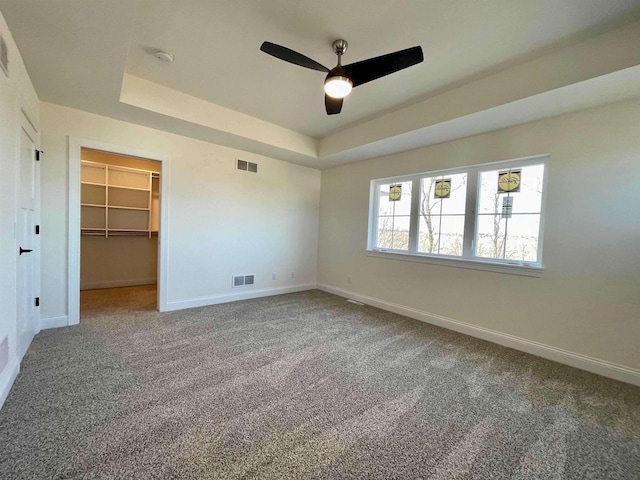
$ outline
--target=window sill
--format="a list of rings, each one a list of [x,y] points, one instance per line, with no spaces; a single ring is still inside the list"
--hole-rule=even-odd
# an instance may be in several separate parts
[[[454,267],[459,268],[479,270],[516,275],[534,277],[542,277],[544,269],[540,266],[501,263],[486,261],[447,257],[437,257],[426,255],[411,254],[397,251],[367,250],[366,255],[372,257],[389,259]]]

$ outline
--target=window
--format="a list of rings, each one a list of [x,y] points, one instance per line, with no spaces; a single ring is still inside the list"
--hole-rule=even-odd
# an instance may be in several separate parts
[[[394,182],[380,185],[379,192],[381,200],[378,205],[377,244],[379,248],[408,251],[409,245],[409,238],[412,197],[411,192],[412,186],[412,182]]]
[[[541,267],[543,199],[547,156],[523,159],[372,181],[370,227],[368,250],[373,254],[402,255],[404,259],[502,271],[527,270],[528,274]]]
[[[463,251],[464,228],[467,187],[467,173],[433,176],[420,178],[420,186],[421,196],[419,205],[418,246],[418,253],[462,256]]]

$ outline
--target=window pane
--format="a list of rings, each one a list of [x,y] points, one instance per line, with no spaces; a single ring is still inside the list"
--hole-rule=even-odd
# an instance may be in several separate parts
[[[392,248],[393,230],[393,217],[380,217],[378,221],[376,248],[390,249]]]
[[[498,175],[501,170],[494,170],[490,171],[481,172],[479,184],[479,191],[478,214],[500,214],[502,207],[502,197],[507,195],[498,193]]]
[[[392,216],[394,208],[395,202],[389,201],[389,184],[384,185],[380,185],[379,189],[378,216]]]
[[[513,197],[510,201],[512,205],[512,213],[540,213],[541,209],[542,191],[542,185],[544,170],[544,164],[521,167],[514,167],[510,170],[519,170],[520,184],[517,186],[519,191],[505,192],[498,193],[498,180],[500,172],[504,172],[507,168],[482,172],[480,176],[480,184],[479,213],[501,214],[504,202],[503,197]]]
[[[476,256],[480,257],[534,262],[538,260],[538,241],[542,195],[542,187],[544,172],[544,164],[519,167],[503,168],[481,173],[479,183],[479,213],[477,221],[476,244]],[[511,191],[499,191],[498,181],[506,171],[517,172],[518,182]]]
[[[519,213],[540,213],[541,209],[543,176],[544,172],[544,165],[534,165],[521,168],[521,177],[520,192],[512,193],[509,195],[514,197],[512,211],[514,214]]]
[[[378,186],[378,222],[376,247],[386,249],[408,250],[409,242],[409,232],[411,208],[411,197],[412,181],[407,181],[403,182],[392,182]]]
[[[419,224],[419,232],[418,251],[421,253],[425,253],[438,254],[438,247],[440,239],[439,229],[440,225],[440,216],[421,216]]]
[[[466,206],[467,173],[461,174],[451,175],[442,177],[442,180],[451,180],[451,184],[449,198],[443,198],[441,202],[442,209],[441,214],[464,214]]]
[[[467,173],[428,177],[421,179],[421,196],[418,247],[418,252],[445,255],[462,256],[464,225],[464,216],[466,208]]]
[[[436,214],[440,214],[442,201],[434,196],[435,184],[436,180],[442,177],[427,177],[422,179],[421,180],[421,193],[420,212],[421,216],[426,217]]]
[[[479,215],[477,223],[476,246],[476,256],[480,257],[501,259],[504,258],[505,232],[506,219],[501,218],[501,215]]]
[[[411,209],[411,193],[412,182],[393,182],[393,183],[381,185],[379,192],[379,207],[378,214],[379,216],[388,215],[410,215]],[[400,185],[400,198],[394,201],[390,195],[390,187],[393,185]]]
[[[439,230],[440,232],[440,237],[439,254],[443,255],[462,256],[463,252],[464,217],[463,215],[457,216],[442,216]]]
[[[399,217],[394,217],[393,240],[393,244],[392,248],[399,250],[408,250],[409,242],[410,217],[406,216]]]
[[[432,177],[426,177],[421,180],[421,215],[456,214],[465,214],[466,186],[467,173]]]
[[[505,258],[513,260],[537,262],[538,241],[540,218],[540,214],[523,214],[521,215],[515,214],[506,222],[506,254]]]
[[[511,218],[504,218],[500,215],[482,215],[478,217],[478,231],[476,237],[476,256],[480,257],[534,262],[537,261],[540,214],[513,214]]]
[[[464,215],[448,216],[439,216],[421,217],[419,227],[419,237],[418,252],[423,253],[458,256],[462,256],[463,252]]]

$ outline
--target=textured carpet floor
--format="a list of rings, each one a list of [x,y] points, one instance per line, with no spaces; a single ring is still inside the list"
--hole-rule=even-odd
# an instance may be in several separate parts
[[[195,479],[282,478],[581,479],[640,479],[640,389],[369,307],[360,307],[318,290],[163,314],[154,311],[155,290],[149,286],[82,293],[83,318],[80,326],[40,332],[24,359],[22,370],[0,415],[0,479],[58,478],[182,478]]]

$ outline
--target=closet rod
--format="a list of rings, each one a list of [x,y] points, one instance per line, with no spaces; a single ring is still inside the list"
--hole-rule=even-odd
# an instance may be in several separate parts
[[[113,231],[109,230],[109,236],[149,236],[149,232],[145,231],[135,232],[123,232]],[[97,232],[81,232],[81,235],[97,236],[101,236],[106,237],[105,233]],[[151,232],[152,235],[157,235],[157,232],[153,231],[155,232]]]

